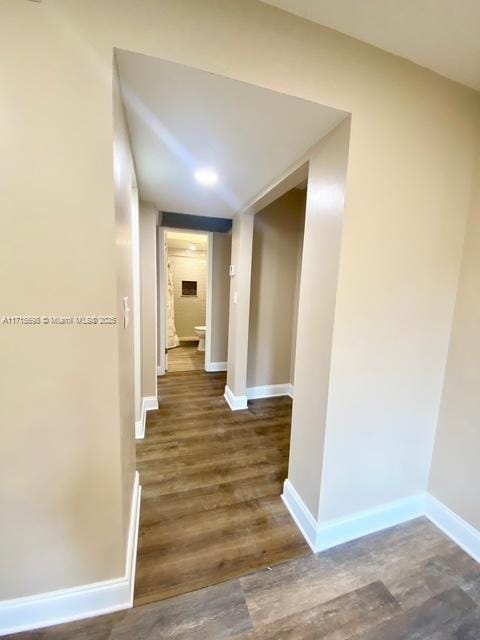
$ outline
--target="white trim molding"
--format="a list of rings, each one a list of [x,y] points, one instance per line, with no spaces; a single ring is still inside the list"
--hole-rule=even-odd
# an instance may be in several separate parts
[[[165,370],[161,368],[163,367],[157,366],[157,376],[161,376],[165,375]]]
[[[235,396],[227,384],[225,390],[224,397],[230,407],[232,411],[248,409],[247,396],[245,395],[239,396]]]
[[[0,636],[64,623],[114,612],[132,607],[133,603],[141,494],[138,471],[136,472],[132,496],[128,541],[126,553],[125,575],[123,577],[21,598],[0,602]]]
[[[425,515],[441,530],[469,555],[478,562],[480,562],[480,532],[441,502],[430,494],[427,494],[426,501]]]
[[[227,371],[227,362],[211,362],[205,365],[205,370],[208,372],[220,372]]]
[[[154,410],[158,410],[159,406],[157,396],[147,396],[142,398],[141,420],[135,423],[135,435],[136,439],[142,439],[145,437],[146,419],[146,415],[147,411]]]
[[[425,514],[425,494],[421,494],[402,500],[394,502],[350,515],[346,517],[323,523],[318,523],[298,494],[288,479],[284,483],[282,499],[305,539],[314,552],[319,552],[341,544],[410,520]]]
[[[247,399],[257,399],[273,397],[286,396],[293,398],[293,386],[289,383],[285,383],[283,384],[267,385],[252,387],[247,388]]]
[[[317,525],[316,545],[317,551],[322,551],[338,545],[388,528],[424,515],[424,494],[419,494],[408,498],[352,514],[348,516]]]
[[[136,422],[135,425],[135,439],[143,439],[145,435],[145,422],[143,418],[144,415],[142,410],[142,418],[141,420]]]
[[[441,502],[429,493],[423,493],[401,500],[386,504],[339,519],[324,523],[318,523],[288,479],[284,483],[282,499],[300,531],[314,553],[322,551],[338,545],[399,524],[421,516],[425,516],[476,561],[480,563],[480,532]]]
[[[317,525],[316,521],[309,510],[304,503],[288,479],[284,483],[283,493],[281,497],[291,516],[313,552],[317,552],[316,545],[316,535]]]

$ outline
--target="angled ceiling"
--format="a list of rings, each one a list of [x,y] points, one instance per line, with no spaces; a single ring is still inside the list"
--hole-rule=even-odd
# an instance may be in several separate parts
[[[307,150],[347,115],[343,112],[310,102],[159,59],[123,51],[117,51],[117,59],[141,198],[153,202],[159,210],[164,211],[216,217],[230,217],[248,203],[305,154]],[[211,187],[201,186],[194,178],[194,172],[205,167],[214,169],[218,174],[218,183]]]
[[[341,32],[412,61],[420,65],[480,91],[480,0],[262,0],[266,3]]]

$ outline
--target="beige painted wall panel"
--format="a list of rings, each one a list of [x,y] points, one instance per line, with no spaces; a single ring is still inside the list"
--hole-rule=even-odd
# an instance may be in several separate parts
[[[248,344],[250,299],[253,229],[254,219],[252,215],[239,213],[234,216],[232,228],[232,248],[231,263],[234,267],[235,273],[230,282],[229,327],[227,385],[235,396],[246,396],[247,374]]]
[[[291,372],[292,340],[296,313],[295,296],[297,281],[297,270],[305,213],[305,191],[293,189],[255,215],[253,239],[248,358],[247,387],[291,383]]]
[[[343,218],[349,142],[350,122],[348,118],[323,139],[313,151],[309,164],[301,279],[300,285],[295,368],[295,388],[293,408],[289,468],[288,478],[314,516],[318,514],[324,440],[325,435],[331,359],[331,350],[334,321],[340,246]]]
[[[408,118],[408,108],[404,114],[398,114],[398,134],[404,133],[405,141],[395,140],[396,157],[386,160],[381,179],[375,179],[378,167],[374,152],[388,126],[383,117],[370,129],[366,123],[361,130],[352,123],[345,222],[342,243],[333,347],[328,419],[320,518],[327,521],[424,492],[427,488],[454,305],[473,170],[472,157],[479,136],[475,130],[467,141],[460,132],[453,136],[447,126],[442,137],[433,133],[446,116],[435,113],[433,120],[418,114],[431,141],[424,139],[415,153],[412,148],[414,123]],[[361,179],[358,171],[362,157],[370,174]],[[464,161],[447,169],[449,158],[462,156]],[[362,203],[360,216],[352,213],[353,201]],[[417,163],[418,181],[411,174],[412,162]],[[434,184],[432,175],[438,171],[438,182]],[[405,207],[401,213],[397,208],[402,201]]]
[[[305,190],[303,209],[303,214],[301,217],[301,226],[299,232],[296,269],[295,286],[293,300],[292,302],[293,306],[292,333],[291,339],[290,376],[290,382],[294,387],[295,379],[295,370],[296,348],[298,321],[298,313],[300,290],[301,274],[303,255],[304,233],[305,225],[305,204],[306,192]]]
[[[134,317],[130,311],[128,327],[124,326],[123,319],[124,305],[123,300],[127,296],[129,309],[134,307],[133,281],[132,224],[133,220],[132,203],[132,189],[135,183],[133,159],[131,153],[127,123],[119,86],[117,67],[114,63],[113,80],[113,122],[114,128],[113,141],[115,212],[116,278],[117,285],[116,292],[119,381],[120,429],[123,513],[123,529],[125,550],[127,545],[136,459],[134,435],[135,431],[134,354]]]
[[[439,418],[439,423],[432,463],[429,490],[438,499],[476,528],[480,530],[480,504],[479,497],[480,475],[479,455],[480,447],[480,402],[479,398],[480,378],[480,166],[479,157],[465,242],[462,268],[461,272]]]
[[[349,111],[353,114],[333,356],[332,419],[352,447],[334,446],[333,462],[350,469],[355,482],[336,477],[331,489],[341,512],[352,511],[408,495],[426,487],[425,461],[431,454],[444,371],[475,159],[478,153],[479,95],[399,58],[253,0],[161,0],[130,0],[21,2],[0,0],[0,129],[2,168],[0,175],[0,237],[2,313],[117,313],[112,147],[112,50],[114,46],[174,61]],[[0,424],[16,426],[4,436],[0,465],[3,514],[1,575],[1,598],[12,597],[123,575],[123,518],[128,497],[121,488],[121,451],[129,468],[131,443],[123,441],[120,419],[117,329],[79,331],[66,327],[64,334],[52,328],[40,334],[21,328],[0,332],[2,366]],[[376,443],[368,462],[358,457],[358,443]]]
[[[142,351],[141,375],[142,383],[142,397],[157,396],[157,346],[156,342],[157,324],[157,257],[156,253],[157,237],[157,229],[156,225],[157,217],[157,211],[151,203],[141,202],[139,215],[140,225],[140,258],[141,280],[141,319],[142,333],[141,337]]]
[[[231,234],[213,233],[212,238],[213,249],[212,262],[212,319],[211,342],[211,362],[226,362],[228,353],[228,324],[230,285],[229,269],[231,254]]]

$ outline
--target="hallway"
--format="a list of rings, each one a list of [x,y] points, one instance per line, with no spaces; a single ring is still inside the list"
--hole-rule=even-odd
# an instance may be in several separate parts
[[[190,372],[170,373],[158,379],[159,410],[148,413],[145,440],[137,442],[137,462],[142,488],[142,497],[135,595],[135,605],[152,602],[221,582],[311,552],[280,499],[283,482],[287,475],[290,432],[291,401],[288,397],[252,401],[247,411],[231,412],[224,399],[225,373]]]

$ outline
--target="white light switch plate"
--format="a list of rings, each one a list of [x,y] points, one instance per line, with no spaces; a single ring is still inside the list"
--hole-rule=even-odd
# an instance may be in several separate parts
[[[130,312],[131,310],[128,303],[128,296],[123,298],[123,310],[124,322],[124,326],[125,330],[129,325],[130,319]]]

